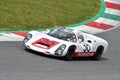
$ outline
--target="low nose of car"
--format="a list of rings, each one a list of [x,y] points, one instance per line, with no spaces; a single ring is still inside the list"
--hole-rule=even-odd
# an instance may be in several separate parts
[[[42,38],[38,40],[37,40],[31,44],[37,47],[45,49],[49,49],[58,44],[60,43],[57,41],[51,40],[46,38]]]

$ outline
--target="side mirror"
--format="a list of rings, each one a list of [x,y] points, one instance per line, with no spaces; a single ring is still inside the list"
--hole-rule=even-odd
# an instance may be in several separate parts
[[[48,34],[50,31],[50,29],[45,30],[47,31]]]
[[[42,33],[46,34],[50,32],[49,28],[48,30],[47,28],[45,32]]]

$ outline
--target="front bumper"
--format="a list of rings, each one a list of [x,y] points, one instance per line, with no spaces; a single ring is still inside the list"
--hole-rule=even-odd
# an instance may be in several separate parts
[[[25,47],[28,49],[38,52],[42,54],[50,55],[53,56],[62,57],[64,55],[56,55],[54,50],[49,50],[36,47],[37,46],[30,45],[26,44],[28,45],[25,44]]]

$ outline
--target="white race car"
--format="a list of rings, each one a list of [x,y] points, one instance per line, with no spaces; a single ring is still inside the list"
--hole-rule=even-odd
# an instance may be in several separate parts
[[[105,40],[90,34],[81,32],[80,30],[64,28],[55,28],[57,29],[49,30],[48,30],[45,32],[32,31],[27,34],[23,41],[24,44],[26,49],[31,50],[33,50],[47,55],[51,55],[61,57],[65,57],[66,60],[70,60],[74,57],[90,57],[95,60],[99,60],[101,58],[102,52],[103,54],[106,50],[108,46],[108,42]]]

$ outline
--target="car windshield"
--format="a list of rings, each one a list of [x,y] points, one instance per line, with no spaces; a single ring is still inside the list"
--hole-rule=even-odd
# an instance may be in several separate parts
[[[76,37],[74,33],[73,34],[72,29],[59,28],[57,29],[52,30],[47,34],[50,36],[60,39],[67,41],[76,42]]]

